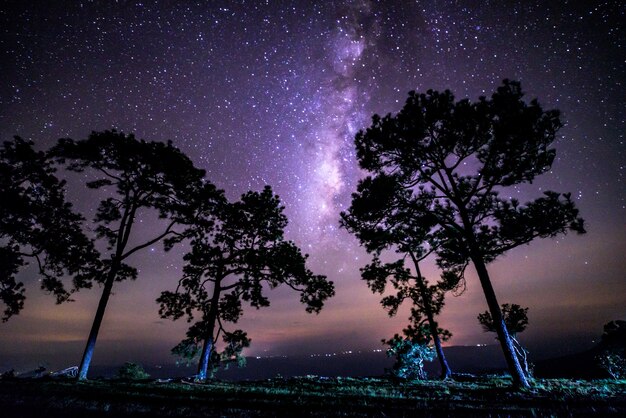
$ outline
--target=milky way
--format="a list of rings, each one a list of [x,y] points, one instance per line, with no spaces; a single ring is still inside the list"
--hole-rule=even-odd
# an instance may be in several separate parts
[[[566,123],[556,144],[557,158],[552,171],[533,184],[505,191],[524,202],[549,189],[572,192],[589,226],[589,234],[541,241],[515,251],[490,267],[501,301],[528,305],[531,324],[525,336],[530,346],[554,350],[553,342],[567,338],[581,347],[590,344],[605,322],[626,315],[625,170],[625,7],[621,2],[467,1],[430,1],[277,2],[273,1],[227,2],[90,2],[4,3],[0,8],[0,139],[21,135],[44,149],[60,137],[84,138],[91,130],[117,129],[150,140],[173,140],[231,198],[269,183],[281,197],[290,220],[287,234],[310,254],[310,267],[337,282],[337,295],[318,317],[306,315],[294,296],[283,290],[270,295],[273,306],[266,310],[247,309],[242,325],[254,340],[249,353],[322,351],[327,348],[380,347],[379,340],[401,330],[408,312],[390,320],[359,277],[359,270],[367,261],[367,255],[338,224],[339,212],[346,208],[360,176],[352,141],[357,130],[367,128],[371,115],[399,111],[409,90],[450,89],[460,98],[489,95],[504,78],[520,80],[529,98],[537,97],[546,108],[560,108]],[[184,333],[184,325],[159,321],[154,300],[161,290],[172,287],[180,272],[180,253],[162,254],[158,247],[135,260],[142,273],[136,283],[120,284],[104,323],[98,356],[106,360],[139,347],[138,338],[161,360]],[[0,339],[27,342],[34,352],[51,343],[61,352],[78,353],[93,313],[98,291],[81,292],[73,304],[58,307],[35,287],[35,279],[25,274],[29,295],[24,313],[3,326]],[[475,316],[486,307],[471,271],[466,294],[449,300],[442,319],[453,333],[452,345],[492,342],[492,337],[482,333]],[[80,191],[71,189],[80,210],[93,210]],[[438,274],[431,259],[424,268],[432,279]],[[151,230],[153,223],[147,219],[142,229]]]

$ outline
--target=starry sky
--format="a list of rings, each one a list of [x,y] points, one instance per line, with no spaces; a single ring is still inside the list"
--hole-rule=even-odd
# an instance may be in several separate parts
[[[61,137],[84,138],[93,130],[116,129],[149,140],[173,140],[232,199],[268,184],[280,195],[290,221],[286,235],[310,255],[309,268],[335,281],[337,294],[319,315],[307,315],[294,294],[282,289],[271,292],[272,307],[257,311],[248,307],[240,324],[253,340],[248,355],[310,354],[352,349],[375,349],[407,323],[408,309],[401,310],[396,318],[389,319],[358,274],[369,259],[354,237],[338,227],[339,212],[347,208],[358,179],[364,176],[357,165],[353,144],[354,133],[368,126],[371,115],[400,111],[409,90],[451,89],[459,99],[490,95],[504,78],[520,80],[529,100],[537,96],[545,108],[560,108],[565,124],[556,143],[557,158],[551,171],[530,185],[508,189],[505,194],[527,202],[545,190],[571,191],[589,227],[585,236],[568,235],[518,248],[489,266],[500,301],[528,305],[530,324],[520,339],[542,357],[588,348],[609,320],[626,318],[626,148],[625,144],[626,6],[620,1],[308,1],[143,1],[3,2],[0,11],[0,140],[17,135],[33,140],[43,150]],[[138,281],[116,285],[100,334],[94,362],[104,364],[129,360],[152,362],[173,361],[168,350],[183,337],[187,324],[160,320],[155,301],[161,290],[172,289],[180,275],[182,248],[165,255],[157,245],[131,260],[141,269]],[[99,296],[98,289],[78,293],[73,303],[55,307],[52,297],[41,294],[32,271],[27,270],[20,276],[28,285],[25,311],[0,326],[0,355],[3,363],[31,363],[71,358],[78,364]],[[470,268],[465,294],[449,298],[439,323],[453,332],[452,345],[493,344],[493,336],[483,333],[475,317],[487,308],[476,277]],[[88,218],[98,201],[70,179],[68,195]],[[137,232],[146,235],[159,229],[153,213],[147,213]],[[439,276],[433,260],[427,260],[422,271],[433,280]]]

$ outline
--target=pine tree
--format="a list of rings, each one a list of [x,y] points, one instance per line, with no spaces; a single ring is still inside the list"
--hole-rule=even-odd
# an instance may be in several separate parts
[[[525,387],[529,385],[514,351],[486,265],[507,251],[539,237],[552,237],[568,231],[584,232],[583,221],[569,195],[548,191],[542,197],[522,205],[516,200],[500,196],[500,190],[519,184],[532,182],[535,177],[549,170],[557,152],[551,146],[562,124],[557,110],[544,111],[536,99],[526,104],[519,82],[505,80],[490,99],[481,96],[476,103],[467,99],[456,101],[451,91],[441,92],[430,90],[423,94],[411,92],[403,108],[397,115],[373,116],[371,127],[356,134],[355,143],[360,166],[374,177],[393,176],[399,187],[410,192],[414,201],[426,203],[423,216],[434,216],[437,226],[439,266],[462,279],[469,261],[474,265],[491,313],[502,349],[515,385]]]

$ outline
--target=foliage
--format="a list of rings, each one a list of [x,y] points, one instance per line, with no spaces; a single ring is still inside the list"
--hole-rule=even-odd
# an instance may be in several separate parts
[[[431,232],[435,226],[435,220],[426,209],[428,205],[427,201],[417,202],[411,199],[411,191],[403,188],[394,176],[382,173],[375,178],[367,177],[359,182],[356,192],[352,194],[352,202],[350,208],[341,214],[341,225],[356,236],[369,253],[373,254],[372,262],[361,269],[361,275],[373,292],[383,294],[389,282],[393,287],[396,293],[383,297],[381,303],[390,316],[394,316],[405,299],[409,299],[412,303],[410,320],[415,323],[426,341],[432,340],[437,349],[442,371],[442,377],[449,377],[451,373],[440,343],[450,338],[451,333],[439,327],[434,317],[439,315],[444,304],[445,291],[460,289],[462,285],[456,276],[445,273],[436,284],[431,284],[421,275],[419,263],[431,254],[437,246]],[[394,262],[383,263],[380,258],[383,250],[392,250],[402,257]],[[415,274],[404,266],[407,258],[412,261]]]
[[[225,329],[224,322],[236,323],[243,313],[242,301],[258,309],[270,305],[269,299],[264,295],[264,287],[275,288],[284,284],[298,292],[307,312],[320,312],[325,300],[334,295],[334,284],[326,280],[326,276],[314,275],[305,265],[307,258],[293,242],[284,240],[283,235],[287,220],[278,197],[274,195],[270,187],[266,186],[262,192],[249,192],[244,194],[239,201],[231,203],[221,196],[211,201],[206,199],[207,195],[214,196],[211,189],[201,188],[195,193],[194,210],[187,222],[190,227],[180,236],[191,239],[191,250],[184,257],[186,263],[183,270],[183,275],[174,291],[164,291],[157,300],[160,305],[160,316],[176,320],[186,315],[188,323],[196,320],[187,331],[187,338],[174,350],[178,354],[193,356],[200,354],[199,379],[205,379],[209,368],[216,364],[217,359],[232,361],[237,360],[242,349],[250,344],[245,332],[238,330],[230,332]],[[226,347],[224,352],[218,354],[215,350],[215,343],[222,332]]]
[[[387,356],[397,358],[391,371],[395,377],[406,380],[426,379],[426,373],[424,370],[424,362],[431,361],[435,358],[435,351],[424,339],[403,337],[395,333],[394,337],[388,340],[382,342],[390,347],[387,350]]]
[[[506,328],[510,335],[514,337],[519,333],[524,331],[528,324],[528,319],[527,314],[529,307],[523,308],[519,305],[506,303],[501,305],[502,318],[503,318]],[[483,313],[478,315],[478,319],[485,332],[497,332],[490,312],[486,311]]]
[[[601,339],[600,348],[602,352],[597,356],[597,360],[600,366],[614,379],[626,379],[626,321],[622,320],[615,320],[604,325],[604,332]]]
[[[608,372],[610,376],[614,379],[626,379],[626,356],[624,350],[615,350],[614,352],[606,351],[601,354],[597,358],[601,367]]]
[[[92,242],[82,232],[82,217],[74,212],[71,204],[65,200],[65,182],[55,177],[55,169],[45,154],[34,150],[33,143],[16,136],[13,141],[5,141],[0,149],[0,260],[0,300],[5,306],[2,318],[3,322],[22,310],[26,296],[24,284],[16,280],[17,272],[28,264],[28,260],[34,260],[41,276],[40,285],[43,290],[54,295],[58,304],[72,299],[70,294],[82,288],[89,288],[97,270],[97,255]],[[67,289],[61,279],[69,275],[73,279],[71,288]]]
[[[407,335],[415,336],[415,333],[419,333],[421,339],[427,342],[434,340],[434,336],[441,341],[446,341],[451,337],[451,333],[447,330],[440,328],[433,317],[439,314],[444,304],[445,291],[454,287],[444,277],[436,284],[430,286],[420,274],[412,274],[409,269],[404,267],[404,260],[383,264],[378,256],[374,256],[373,261],[361,269],[362,276],[374,293],[383,293],[388,280],[395,289],[395,293],[383,297],[381,301],[382,306],[387,310],[390,316],[394,316],[405,299],[409,299],[412,304],[409,318],[411,323],[405,331]]]
[[[533,364],[528,361],[528,352],[517,339],[517,334],[523,332],[526,328],[528,324],[528,319],[527,314],[529,307],[523,308],[519,305],[506,303],[501,305],[502,318],[508,332],[512,341],[516,356],[519,360],[523,370],[527,377],[532,377],[533,369]],[[496,328],[490,312],[486,311],[477,317],[485,332],[491,332],[496,333]]]
[[[114,282],[137,278],[138,270],[125,262],[137,252],[177,234],[175,227],[185,215],[186,208],[184,203],[202,180],[205,172],[194,167],[190,159],[171,143],[151,142],[136,139],[132,134],[128,135],[114,131],[94,132],[85,140],[60,139],[57,145],[51,149],[50,154],[68,170],[96,177],[86,183],[87,188],[98,190],[103,197],[96,210],[94,219],[96,237],[105,244],[109,253],[101,258],[101,267],[98,279],[104,286],[80,368],[79,379],[86,378],[100,326]],[[137,242],[133,235],[135,225],[152,210],[163,220],[161,230],[148,239]],[[170,249],[172,244],[166,241],[165,249]],[[205,183],[207,191],[212,185]]]
[[[440,92],[431,90],[422,95],[411,91],[403,108],[397,115],[373,116],[371,127],[356,134],[355,143],[360,167],[372,174],[372,183],[377,177],[394,185],[393,189],[402,190],[424,222],[436,224],[434,230],[429,234],[438,254],[438,265],[449,275],[456,275],[461,282],[469,262],[474,264],[512,375],[517,385],[528,386],[513,352],[513,347],[501,317],[499,305],[485,265],[512,248],[529,243],[538,237],[552,237],[569,231],[584,232],[584,224],[569,194],[546,191],[542,197],[522,205],[516,200],[500,196],[503,188],[534,181],[535,177],[548,171],[557,153],[551,146],[562,123],[557,110],[544,111],[536,99],[526,104],[519,82],[505,80],[489,100],[483,96],[473,103],[467,99],[456,101],[451,91]]]
[[[418,213],[434,221],[439,227],[440,262],[442,266],[462,274],[472,251],[476,251],[488,262],[514,247],[528,243],[538,237],[551,237],[569,230],[584,233],[583,222],[568,194],[546,192],[543,197],[521,206],[517,200],[500,197],[498,189],[534,180],[536,176],[549,170],[556,154],[550,147],[561,124],[558,110],[544,111],[535,99],[526,105],[519,82],[505,80],[489,100],[482,96],[475,104],[466,99],[456,102],[451,91],[439,92],[430,90],[425,94],[410,93],[403,109],[395,116],[372,116],[372,127],[358,133],[355,140],[359,162],[362,168],[380,177],[386,177],[409,195]],[[471,163],[476,169],[468,172],[467,163]]]
[[[626,348],[626,321],[622,320],[615,320],[611,321],[604,325],[604,330],[603,334],[601,338],[601,343],[603,347],[610,348]]]
[[[194,185],[201,181],[204,171],[194,167],[190,159],[170,143],[139,141],[132,134],[128,135],[114,131],[94,132],[85,140],[76,141],[65,138],[60,140],[50,153],[60,163],[66,164],[66,169],[79,173],[86,172],[97,177],[85,183],[89,189],[98,189],[109,195],[99,203],[94,220],[97,225],[95,230],[98,238],[103,240],[112,254],[105,259],[115,259],[121,262],[136,252],[176,233],[172,229],[184,210],[183,200],[193,189]],[[163,233],[146,242],[127,250],[133,226],[142,216],[141,209],[151,209],[156,211],[161,219],[171,218]],[[136,277],[137,272],[131,266],[120,267],[115,279],[119,281]],[[113,262],[109,261],[107,267],[111,268]]]
[[[220,368],[226,369],[233,364],[239,367],[245,367],[247,362],[246,358],[242,353],[244,348],[249,347],[251,342],[246,333],[241,330],[236,330],[230,333],[222,329],[224,346],[221,352],[213,348],[210,352],[210,358],[207,367],[206,376],[212,379]],[[188,328],[187,337],[172,349],[172,353],[178,357],[184,364],[188,365],[198,361],[202,351],[204,340],[201,339],[202,334],[193,328],[197,323]]]
[[[132,380],[142,380],[147,379],[151,376],[147,373],[145,371],[141,365],[131,362],[127,362],[117,370],[117,376],[119,379]]]

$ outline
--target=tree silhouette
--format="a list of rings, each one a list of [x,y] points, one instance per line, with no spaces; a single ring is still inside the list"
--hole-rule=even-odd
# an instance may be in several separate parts
[[[525,330],[528,324],[528,319],[527,314],[529,307],[523,308],[519,305],[506,303],[501,306],[502,317],[509,335],[513,337]],[[496,332],[496,328],[492,317],[489,311],[486,311],[478,315],[478,319],[485,332]]]
[[[569,195],[546,191],[542,197],[521,206],[518,201],[501,197],[499,193],[503,188],[532,181],[536,176],[549,170],[555,156],[555,150],[550,147],[561,124],[558,110],[544,111],[536,100],[525,103],[519,82],[505,80],[489,100],[482,96],[475,104],[466,99],[456,102],[451,91],[440,92],[429,90],[425,95],[411,92],[403,108],[397,115],[373,116],[371,127],[356,134],[355,143],[360,166],[375,176],[392,175],[400,187],[411,192],[413,200],[428,204],[427,213],[436,218],[438,242],[438,263],[446,271],[461,278],[470,260],[476,269],[511,374],[515,385],[527,387],[528,382],[514,353],[514,348],[505,326],[486,265],[510,249],[529,242],[538,237],[551,237],[571,230],[584,233],[583,222]]]
[[[264,287],[274,288],[285,285],[300,293],[300,301],[305,304],[307,312],[320,312],[325,300],[334,295],[334,284],[326,280],[325,276],[315,275],[305,267],[306,258],[292,241],[284,241],[283,234],[287,221],[278,197],[273,194],[270,187],[266,186],[262,192],[247,192],[238,202],[228,203],[224,198],[218,206],[207,204],[202,190],[196,193],[196,211],[186,234],[191,240],[191,251],[185,255],[184,274],[175,290],[162,292],[158,300],[161,317],[175,320],[187,315],[188,323],[197,318],[187,332],[187,338],[172,351],[192,357],[200,354],[197,379],[206,380],[207,371],[214,368],[219,359],[234,359],[250,342],[245,332],[238,330],[230,332],[225,329],[224,322],[236,323],[243,313],[242,300],[257,308],[269,306],[269,300],[264,294]],[[215,345],[221,333],[227,349],[221,355],[216,352]]]
[[[626,320],[614,320],[605,324],[603,328],[603,333],[601,337],[601,342],[600,344],[602,348],[617,348],[626,349]]]
[[[1,243],[0,249],[0,300],[4,303],[3,322],[22,310],[26,298],[24,284],[16,280],[16,273],[33,259],[42,278],[41,288],[55,296],[57,303],[69,301],[72,293],[82,288],[90,287],[97,268],[98,255],[91,240],[83,234],[81,226],[83,218],[74,212],[70,203],[66,202],[64,195],[64,182],[57,179],[54,168],[43,152],[36,152],[33,148],[33,143],[16,136],[13,141],[5,141],[0,149],[0,235]],[[65,276],[71,276],[73,280],[69,291],[61,280]]]
[[[85,140],[60,139],[58,143],[50,152],[60,163],[65,163],[68,170],[80,173],[94,174],[96,178],[86,184],[89,189],[99,189],[104,198],[99,204],[94,220],[97,225],[95,231],[98,239],[106,243],[109,254],[101,259],[100,281],[104,286],[83,356],[78,376],[79,380],[86,379],[101,323],[114,282],[137,278],[137,270],[125,262],[131,255],[176,233],[174,227],[181,217],[189,194],[204,175],[204,171],[195,168],[189,158],[170,143],[138,141],[132,134],[128,135],[114,131],[94,132]],[[149,210],[155,210],[164,221],[163,229],[148,240],[135,244],[131,237],[135,223]]]
[[[435,318],[443,308],[445,291],[455,289],[458,283],[455,276],[447,275],[435,285],[430,285],[420,272],[419,262],[433,252],[434,238],[429,235],[435,226],[436,219],[428,213],[428,201],[417,201],[412,199],[411,191],[401,187],[401,183],[394,176],[382,173],[375,178],[368,177],[360,181],[357,187],[357,192],[352,194],[352,202],[348,211],[341,214],[341,225],[356,235],[368,252],[373,254],[373,262],[361,269],[362,277],[374,293],[384,293],[386,285],[389,281],[398,293],[384,297],[381,302],[391,316],[395,315],[400,305],[407,298],[412,301],[411,322],[415,325],[408,329],[414,331],[407,336],[410,340],[407,344],[397,339],[388,340],[387,344],[398,348],[402,353],[404,349],[414,350],[412,343],[418,338],[421,345],[428,344],[432,341],[439,360],[442,378],[450,378],[452,373],[445,356],[441,343],[451,337],[450,331],[440,329]],[[401,254],[402,258],[394,262],[382,263],[380,257],[383,250],[392,250],[396,253]],[[405,258],[412,260],[415,274],[405,267]],[[428,240],[433,245],[426,247]]]
[[[502,317],[509,335],[512,340],[516,354],[526,375],[530,376],[530,369],[527,356],[529,352],[517,341],[517,334],[523,332],[526,328],[528,324],[528,319],[527,314],[529,307],[523,308],[519,305],[506,303],[501,306]],[[485,332],[496,332],[496,327],[490,312],[486,310],[477,317]]]

